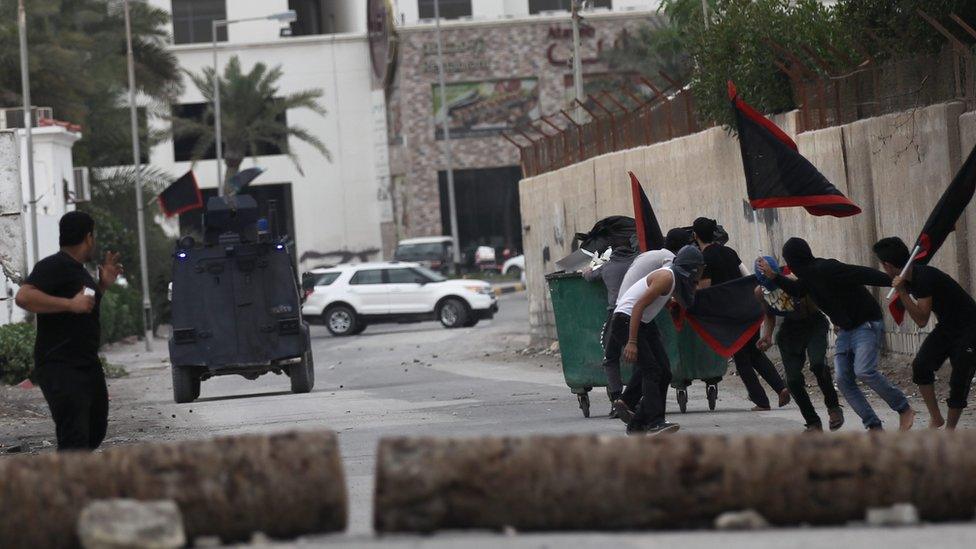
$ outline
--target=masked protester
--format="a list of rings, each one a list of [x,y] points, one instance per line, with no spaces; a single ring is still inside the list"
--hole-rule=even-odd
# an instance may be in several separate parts
[[[38,262],[17,293],[16,302],[20,307],[37,315],[37,334],[34,352],[35,366],[34,375],[49,406],[55,424],[58,450],[93,450],[101,444],[107,430],[108,399],[105,378],[98,355],[100,340],[99,307],[103,292],[111,286],[123,271],[118,254],[108,253],[100,271],[99,282],[95,281],[82,264],[91,261],[95,246],[94,221],[87,213],[77,211],[64,214],[59,223],[61,248],[59,252]]]
[[[834,259],[815,258],[806,240],[793,237],[783,245],[783,257],[795,276],[796,280],[781,276],[765,261],[760,262],[761,270],[775,285],[794,297],[809,296],[838,329],[835,352],[835,375],[842,394],[867,429],[881,429],[883,424],[858,386],[857,381],[865,383],[883,399],[891,409],[900,414],[900,430],[909,430],[914,422],[915,414],[903,392],[891,383],[877,368],[883,332],[881,308],[864,286],[891,286],[891,278],[880,271],[865,267],[845,264]]]
[[[765,411],[770,409],[770,401],[759,380],[760,375],[778,396],[778,404],[781,408],[790,402],[790,391],[772,363],[758,347],[759,332],[733,357],[737,372],[747,390],[748,396],[755,406],[752,411]],[[717,225],[716,221],[706,218],[699,218],[694,221],[693,232],[704,257],[705,267],[700,287],[707,287],[724,283],[739,278],[748,274],[736,252],[731,248],[714,241]]]
[[[756,277],[759,284],[756,288],[756,296],[764,306],[765,316],[761,337],[756,346],[763,352],[771,347],[773,334],[779,316],[783,321],[775,338],[783,361],[788,387],[804,418],[806,430],[814,432],[823,430],[821,419],[810,400],[803,371],[807,356],[829,413],[829,428],[833,431],[838,430],[844,424],[844,416],[826,359],[829,326],[826,318],[808,297],[795,299],[776,286],[760,269],[760,261],[756,259]],[[775,272],[781,272],[777,260],[766,255],[763,259]]]
[[[646,277],[639,280],[620,297],[612,319],[610,336],[616,342],[626,339],[623,355],[624,360],[635,363],[635,380],[639,377],[643,396],[635,411],[631,410],[621,399],[614,403],[620,418],[628,421],[627,434],[653,434],[674,432],[680,429],[678,425],[665,421],[665,408],[666,396],[671,378],[670,363],[654,319],[672,297],[684,306],[691,305],[703,265],[701,253],[696,247],[688,245],[680,249],[670,266],[655,270]]]
[[[913,380],[917,385],[930,414],[930,428],[937,429],[945,425],[947,429],[955,429],[967,402],[976,367],[976,301],[951,277],[935,267],[914,263],[903,276],[899,276],[910,256],[907,245],[896,236],[879,240],[873,248],[886,273],[893,278],[892,283],[907,313],[919,327],[927,326],[933,311],[937,318],[937,325],[925,339],[912,365]],[[951,365],[947,421],[943,417],[936,398],[934,387],[935,373],[947,359]]]

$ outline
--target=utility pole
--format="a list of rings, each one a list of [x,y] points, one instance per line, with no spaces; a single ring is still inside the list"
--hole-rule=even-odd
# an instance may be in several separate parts
[[[39,249],[36,205],[36,193],[33,160],[32,125],[33,121],[31,103],[28,58],[27,35],[26,14],[23,0],[18,0],[18,19],[22,92],[24,115],[24,126],[26,146],[26,158],[28,181],[28,204],[29,210],[32,260],[33,264],[39,261]],[[28,263],[27,269],[28,273],[32,265]]]
[[[213,82],[215,130],[215,143],[218,196],[224,196],[224,185],[222,169],[223,156],[222,153],[222,133],[221,112],[220,89],[220,76],[218,66],[217,35],[218,24],[222,24],[226,27],[227,21],[212,20],[212,27]]]
[[[709,27],[708,5],[706,0],[701,0],[703,12],[704,24],[706,31]]]
[[[582,0],[572,0],[572,18],[573,54],[573,74],[575,93],[576,98],[581,104],[584,99],[584,91],[581,53],[580,22],[582,18],[579,13],[582,6],[580,5]],[[578,124],[583,124],[583,111],[577,102],[576,113],[576,120]]]
[[[442,39],[440,29],[439,0],[434,0],[435,30],[436,38],[439,94],[441,106],[444,112],[442,127],[445,149],[445,154],[451,233],[453,244],[453,258],[455,275],[459,275],[461,262],[458,227],[451,141],[450,134],[450,110],[447,103],[446,96],[442,49]]]
[[[124,0],[125,27],[126,33],[130,120],[132,143],[133,162],[135,178],[135,197],[137,210],[138,239],[140,262],[143,305],[143,323],[146,351],[151,351],[153,330],[151,301],[149,291],[145,225],[140,156],[140,150],[135,85],[134,56],[132,46],[130,11],[129,0]]]

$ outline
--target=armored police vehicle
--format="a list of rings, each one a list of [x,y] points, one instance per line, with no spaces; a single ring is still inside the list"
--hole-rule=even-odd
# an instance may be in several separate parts
[[[285,242],[270,230],[268,220],[258,218],[257,203],[250,195],[209,198],[204,217],[204,240],[202,244],[187,235],[179,240],[174,254],[172,286],[172,335],[169,343],[174,395],[176,403],[193,402],[200,394],[201,381],[220,375],[236,374],[252,380],[266,373],[285,374],[290,378],[292,393],[308,393],[314,386],[314,371],[308,328],[302,317],[298,282],[291,252]]]

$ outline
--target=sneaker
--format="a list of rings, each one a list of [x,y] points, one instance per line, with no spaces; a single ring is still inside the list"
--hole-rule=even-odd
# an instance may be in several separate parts
[[[823,428],[821,424],[806,424],[804,431],[806,433],[823,433]]]
[[[610,419],[614,419],[618,418],[618,416],[616,410],[614,409],[612,403],[608,414],[608,418]]]
[[[650,427],[646,428],[646,435],[651,436],[662,434],[668,434],[676,432],[680,429],[679,424],[671,423],[665,421]]]
[[[613,402],[612,408],[616,415],[615,417],[628,424],[631,422],[635,414],[633,410],[622,400],[619,399]]]
[[[844,424],[845,420],[843,410],[840,406],[828,409],[829,423],[829,429],[832,431],[838,431]]]

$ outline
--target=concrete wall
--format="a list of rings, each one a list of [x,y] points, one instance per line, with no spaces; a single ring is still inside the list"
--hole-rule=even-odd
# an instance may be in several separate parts
[[[545,339],[556,337],[544,274],[556,271],[555,261],[572,251],[572,234],[588,230],[597,219],[616,214],[633,215],[627,171],[633,171],[643,184],[663,229],[689,225],[698,215],[715,218],[730,232],[730,243],[749,266],[760,248],[778,255],[784,241],[793,235],[807,238],[816,254],[853,263],[877,266],[870,247],[881,236],[899,236],[911,244],[943,191],[976,141],[976,112],[965,113],[962,103],[947,103],[796,135],[796,112],[778,116],[773,120],[796,139],[799,149],[832,183],[862,208],[863,214],[849,218],[813,217],[800,208],[760,211],[759,242],[747,198],[738,140],[719,127],[662,143],[601,156],[558,171],[523,180],[520,187],[531,322],[534,334]],[[932,263],[972,289],[976,243],[967,240],[967,226],[976,227],[976,214],[971,208]]]

